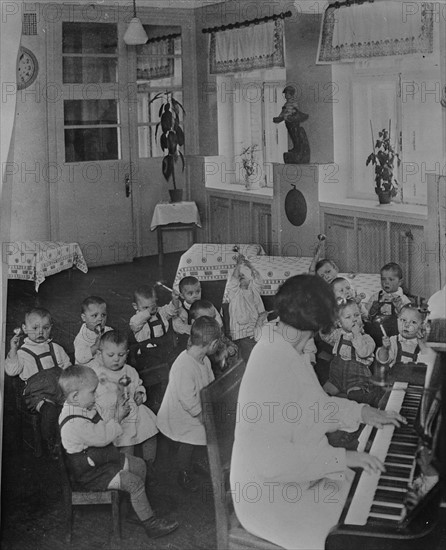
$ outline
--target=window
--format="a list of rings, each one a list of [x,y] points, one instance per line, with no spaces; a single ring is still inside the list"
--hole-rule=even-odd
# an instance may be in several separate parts
[[[62,59],[63,85],[70,85],[70,99],[64,99],[64,118],[65,162],[79,162],[120,159],[120,116],[118,103],[115,97],[115,86],[118,80],[118,43],[117,26],[113,24],[93,23],[65,23],[62,28]],[[96,99],[85,99],[87,87],[78,85],[92,84],[91,93]]]
[[[287,132],[284,124],[274,124],[272,119],[280,113],[284,100],[282,93],[286,79],[284,69],[266,69],[221,76],[217,76],[217,97],[218,119],[219,154],[225,157],[228,163],[228,172],[233,175],[231,183],[243,183],[244,176],[239,156],[242,150],[251,145],[258,145],[257,161],[260,167],[261,186],[273,187],[272,162],[283,163],[283,153],[288,150]]]
[[[148,25],[144,27],[149,37],[148,43],[137,47],[137,85],[139,158],[157,157],[165,156],[159,144],[160,130],[157,126],[160,119],[160,108],[163,103],[162,99],[153,100],[158,93],[168,91],[172,92],[172,97],[183,105],[182,76],[182,47],[180,29],[175,27],[162,27]],[[184,131],[183,114],[181,111],[179,120]]]

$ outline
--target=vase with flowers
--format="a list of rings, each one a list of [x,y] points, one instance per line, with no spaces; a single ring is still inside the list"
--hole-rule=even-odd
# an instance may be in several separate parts
[[[240,155],[243,170],[244,174],[245,183],[245,187],[247,190],[258,189],[260,186],[260,166],[257,160],[257,153],[259,150],[258,144],[254,144],[243,148]]]
[[[389,128],[381,130],[378,134],[378,140],[374,141],[372,124],[370,120],[372,139],[373,152],[367,157],[366,166],[373,164],[375,168],[375,191],[378,196],[379,204],[389,204],[392,198],[397,197],[399,186],[394,174],[396,167],[400,165],[400,157],[391,141],[391,121],[389,121]]]

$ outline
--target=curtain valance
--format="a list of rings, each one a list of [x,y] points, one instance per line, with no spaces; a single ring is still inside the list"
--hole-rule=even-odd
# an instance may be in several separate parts
[[[377,1],[358,5],[342,6],[337,9],[333,6],[329,6],[324,13],[321,29],[317,63],[330,63],[350,61],[357,59],[383,56],[421,53],[431,53],[433,49],[433,7],[431,3],[413,3],[414,9],[408,10],[404,2],[396,1]]]
[[[210,33],[210,74],[216,74],[229,73],[274,67],[284,67],[284,23],[282,18],[277,20],[242,28]]]
[[[142,46],[138,52],[137,75],[137,80],[151,80],[165,78],[173,76],[174,72],[174,61],[173,57],[163,57],[174,55],[174,38],[167,39],[154,42],[150,42]]]

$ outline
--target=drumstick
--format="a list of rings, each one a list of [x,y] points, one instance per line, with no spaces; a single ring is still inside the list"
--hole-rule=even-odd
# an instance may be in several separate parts
[[[164,284],[160,281],[158,281],[154,284],[157,286],[161,286],[162,287],[171,293],[173,293],[173,289],[170,288]]]
[[[15,328],[14,328],[13,332],[15,336],[20,336],[22,333],[22,329],[19,327]]]
[[[118,381],[121,386],[123,386],[124,390],[124,395],[125,399],[128,399],[129,397],[129,391],[128,386],[130,385],[131,381],[130,377],[126,375],[123,375]]]
[[[387,339],[387,334],[382,324],[382,322],[381,318],[376,318],[376,320],[380,328],[383,335],[383,337],[386,337]]]

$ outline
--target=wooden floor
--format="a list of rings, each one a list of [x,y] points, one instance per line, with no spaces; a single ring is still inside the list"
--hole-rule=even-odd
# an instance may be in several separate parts
[[[36,460],[30,451],[19,452],[16,445],[14,403],[11,388],[11,379],[6,376],[2,484],[2,508],[0,545],[3,550],[65,550],[62,502],[58,465],[45,456]],[[140,284],[153,284],[159,278],[157,258],[138,259],[131,264],[91,269],[87,275],[75,270],[54,275],[45,281],[36,296],[32,284],[24,281],[9,281],[8,293],[7,334],[8,350],[13,328],[21,325],[24,311],[36,303],[50,310],[54,317],[54,339],[72,353],[72,342],[80,327],[80,302],[89,295],[100,295],[108,304],[108,323],[111,327],[126,329],[132,312],[132,292]],[[215,549],[215,527],[211,485],[207,480],[202,479],[202,491],[192,495],[184,492],[177,485],[172,453],[165,439],[160,439],[156,465],[160,483],[151,492],[149,499],[159,513],[179,520],[180,528],[169,536],[150,542],[140,527],[130,524],[122,523],[122,549],[137,550],[144,548],[166,550]],[[75,512],[72,548],[78,550],[110,549],[111,516],[105,507],[86,507]],[[166,282],[172,284],[180,254],[167,254],[165,258],[164,272]],[[166,301],[169,297],[167,291],[160,301]]]

